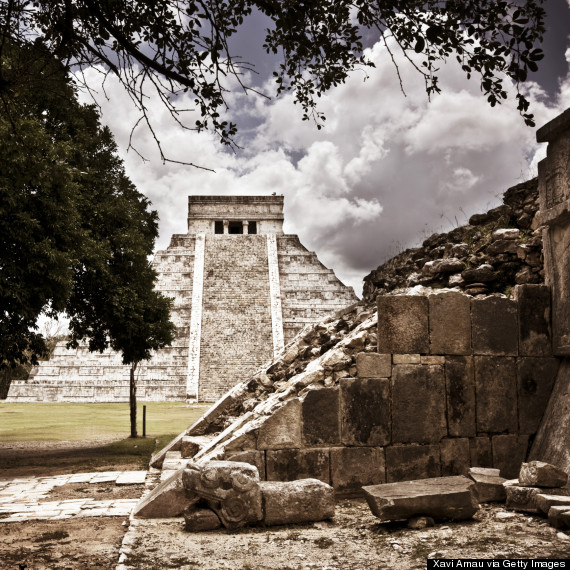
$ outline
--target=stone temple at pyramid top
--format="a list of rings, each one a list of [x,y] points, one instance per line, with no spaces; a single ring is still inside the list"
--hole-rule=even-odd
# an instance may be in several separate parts
[[[353,289],[344,285],[316,256],[302,245],[297,235],[283,233],[283,196],[190,196],[188,202],[188,234],[173,234],[168,248],[156,253],[153,263],[157,276],[156,288],[174,301],[170,316],[177,329],[173,345],[156,352],[151,359],[138,367],[137,399],[150,401],[163,400],[184,400],[215,401],[231,387],[277,356],[302,328],[358,301]],[[27,381],[13,381],[8,396],[9,401],[127,401],[129,394],[129,367],[122,365],[120,355],[109,350],[102,354],[89,352],[85,345],[69,351],[64,342],[59,344],[50,360],[33,369]]]
[[[283,222],[284,218],[283,209],[284,200],[283,196],[188,196],[188,233],[193,234],[201,233],[210,234],[274,234],[279,235],[283,234]]]

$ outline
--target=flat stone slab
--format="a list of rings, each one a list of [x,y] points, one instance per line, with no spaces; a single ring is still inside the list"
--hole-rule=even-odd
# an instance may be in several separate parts
[[[335,508],[334,489],[329,485],[317,479],[303,479],[289,482],[261,482],[261,487],[263,503],[264,518],[263,522],[267,525],[291,524],[318,521],[334,517]]]
[[[542,512],[536,500],[537,495],[542,494],[570,495],[570,488],[551,488],[527,487],[512,485],[508,482],[505,486],[506,494],[506,506],[511,509],[524,512],[537,513]]]
[[[568,474],[563,470],[551,464],[540,461],[532,461],[527,463],[523,463],[519,475],[519,483],[521,486],[538,487],[549,487],[556,488],[565,486],[568,480]]]
[[[552,495],[539,493],[535,497],[535,501],[536,505],[544,514],[548,514],[549,511],[552,506],[567,506],[568,510],[570,510],[570,497],[562,495]]]
[[[485,475],[486,476],[500,477],[500,469],[481,467],[470,467],[468,472],[469,476],[471,474]],[[505,479],[502,480],[505,481]]]
[[[475,495],[475,483],[471,480],[462,476],[444,477],[362,487],[364,495],[373,514],[384,521],[406,519],[419,515],[429,516],[435,519],[444,519],[461,520],[471,518],[479,508]]]
[[[503,483],[507,480],[497,475],[489,475],[482,473],[472,472],[471,469],[468,473],[468,477],[474,481],[477,498],[481,503],[494,502],[501,502],[506,500],[506,492]],[[489,469],[489,471],[498,471],[500,470]]]
[[[116,485],[129,485],[144,484],[146,479],[147,471],[127,471],[120,473],[115,482]]]

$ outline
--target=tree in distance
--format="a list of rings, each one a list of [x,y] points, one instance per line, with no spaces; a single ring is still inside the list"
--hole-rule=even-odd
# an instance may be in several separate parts
[[[131,410],[136,394],[134,373],[139,362],[149,358],[152,351],[171,343],[175,331],[170,319],[170,301],[154,289],[155,273],[149,262],[157,235],[157,213],[149,209],[150,203],[134,186],[127,177],[110,130],[100,125],[98,112],[93,106],[79,105],[66,68],[39,42],[21,45],[4,40],[2,47],[2,82],[19,88],[4,103],[0,123],[0,367],[16,366],[29,361],[35,363],[47,353],[46,339],[37,332],[38,318],[43,312],[53,317],[64,311],[70,319],[70,346],[77,347],[80,340],[88,339],[89,349],[102,351],[108,347],[122,353],[123,363],[131,365]],[[13,77],[26,69],[26,77]],[[136,425],[130,433],[136,437]]]
[[[467,77],[478,76],[482,91],[492,107],[508,97],[505,80],[513,81],[519,111],[527,124],[534,125],[528,101],[519,88],[543,56],[540,46],[545,29],[543,0],[190,0],[186,1],[122,0],[7,0],[0,5],[1,44],[8,41],[21,45],[38,42],[78,76],[89,67],[101,65],[104,75],[111,73],[117,76],[141,112],[141,118],[153,132],[145,101],[151,88],[157,92],[162,102],[182,127],[198,130],[212,129],[225,145],[233,145],[237,126],[221,116],[227,105],[226,94],[232,79],[245,91],[256,91],[244,82],[244,72],[253,70],[251,64],[232,53],[231,40],[253,12],[265,15],[268,25],[262,49],[281,58],[274,75],[278,93],[291,90],[303,110],[303,119],[313,119],[320,129],[325,118],[317,109],[317,99],[327,90],[344,82],[351,71],[373,67],[363,51],[362,30],[372,30],[378,34],[398,71],[394,50],[399,51],[423,78],[428,95],[439,92],[438,69],[443,62],[455,56]],[[199,116],[191,126],[183,120],[184,109],[177,108],[180,93],[191,93]],[[0,77],[0,99],[5,102],[18,88],[18,81],[11,85]]]

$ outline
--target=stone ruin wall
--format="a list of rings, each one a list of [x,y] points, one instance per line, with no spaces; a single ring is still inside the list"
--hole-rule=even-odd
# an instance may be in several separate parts
[[[244,392],[249,411],[223,431],[194,458],[198,461],[223,458],[253,463],[267,480],[288,481],[312,476],[332,485],[338,493],[355,493],[364,485],[465,473],[470,466],[497,467],[507,477],[515,477],[538,428],[557,375],[559,360],[552,356],[550,338],[550,305],[548,288],[539,284],[517,287],[517,300],[495,297],[476,299],[453,291],[425,296],[384,296],[378,300],[379,323],[373,316],[354,328],[340,343],[307,366],[305,371],[273,386],[274,392],[256,397]],[[204,428],[199,423],[188,434],[199,433]],[[247,389],[254,389],[255,376]]]

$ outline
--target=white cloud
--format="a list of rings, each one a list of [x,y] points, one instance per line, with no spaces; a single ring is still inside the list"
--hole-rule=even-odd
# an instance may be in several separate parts
[[[378,67],[369,71],[368,80],[358,71],[344,84],[322,97],[320,108],[327,116],[326,127],[319,131],[309,122],[301,122],[301,111],[288,94],[275,101],[238,93],[230,94],[234,117],[245,122],[242,139],[248,146],[234,154],[221,147],[214,135],[179,130],[157,100],[148,101],[155,127],[167,156],[216,169],[215,173],[158,161],[155,144],[147,129],[142,126],[134,135],[135,146],[153,161],[144,164],[134,152],[123,153],[129,175],[140,190],[149,196],[160,215],[160,248],[167,246],[172,232],[185,233],[188,194],[269,194],[273,192],[285,195],[286,231],[298,234],[307,247],[317,252],[322,261],[359,292],[363,275],[401,248],[420,242],[428,233],[466,222],[468,215],[496,205],[505,189],[529,177],[542,150],[535,142],[535,131],[525,126],[512,101],[491,109],[474,81],[467,81],[458,66],[452,64],[441,69],[440,80],[443,92],[428,102],[420,76],[400,61],[406,96],[402,94],[396,72],[386,51],[377,43],[368,53]],[[125,148],[137,115],[124,92],[114,81],[107,82],[110,100],[102,102],[104,122],[110,125],[121,148]],[[539,127],[570,104],[570,78],[560,85],[560,97],[556,107],[547,107],[537,85],[527,87]]]

